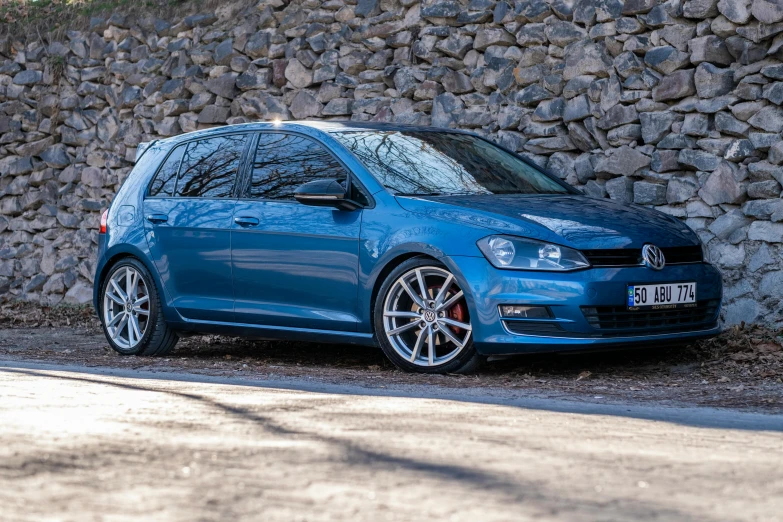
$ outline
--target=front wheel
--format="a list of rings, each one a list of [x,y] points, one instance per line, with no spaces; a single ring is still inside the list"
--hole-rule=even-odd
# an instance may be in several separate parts
[[[168,327],[163,318],[159,296],[151,275],[144,265],[136,259],[128,258],[120,261],[111,268],[101,287],[101,316],[103,329],[109,343],[114,350],[123,355],[167,355],[178,341],[178,335]]]
[[[453,274],[438,262],[430,259],[414,258],[403,263],[394,270],[383,283],[375,303],[374,323],[376,336],[385,354],[399,368],[406,371],[425,373],[466,373],[477,369],[484,359],[473,347],[471,320],[465,296]]]

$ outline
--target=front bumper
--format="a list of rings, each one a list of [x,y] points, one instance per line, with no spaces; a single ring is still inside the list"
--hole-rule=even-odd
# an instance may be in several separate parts
[[[481,257],[452,257],[450,261],[463,279],[463,288],[468,289],[474,342],[479,353],[490,355],[631,347],[688,341],[715,336],[720,332],[718,320],[722,295],[721,275],[713,266],[705,263],[666,266],[661,272],[644,267],[596,268],[564,273],[499,270]],[[630,317],[625,309],[627,286],[631,284],[661,283],[696,282],[698,308],[684,311],[648,314],[636,312]],[[501,319],[498,306],[511,304],[548,307],[552,315],[550,319]]]

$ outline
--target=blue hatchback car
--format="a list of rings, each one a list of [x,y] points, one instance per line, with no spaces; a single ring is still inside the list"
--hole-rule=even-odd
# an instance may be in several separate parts
[[[708,261],[698,236],[679,220],[643,207],[589,198],[517,155],[474,134],[452,130],[383,124],[316,122],[248,123],[196,132],[140,145],[135,167],[102,219],[94,299],[109,344],[121,354],[162,355],[169,353],[181,335],[215,333],[252,338],[344,343],[381,347],[390,360],[402,370],[436,373],[471,371],[489,355],[663,344],[716,336],[722,292],[721,275]]]

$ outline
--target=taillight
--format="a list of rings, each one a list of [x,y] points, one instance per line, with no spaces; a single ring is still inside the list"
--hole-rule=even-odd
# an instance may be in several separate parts
[[[100,224],[100,228],[99,232],[102,234],[105,234],[107,230],[108,209],[103,212],[103,213],[101,217]]]

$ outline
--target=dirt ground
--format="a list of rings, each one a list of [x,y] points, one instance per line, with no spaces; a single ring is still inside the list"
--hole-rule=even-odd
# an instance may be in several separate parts
[[[215,336],[183,338],[171,356],[164,358],[121,357],[110,349],[90,308],[59,307],[48,308],[18,303],[0,307],[0,359],[167,372],[187,372],[214,376],[259,379],[304,378],[323,383],[348,384],[391,389],[396,386],[425,385],[441,389],[482,388],[489,395],[496,394],[563,399],[592,402],[627,401],[659,405],[720,407],[764,411],[783,411],[783,332],[756,327],[731,328],[717,339],[686,346],[665,346],[650,349],[588,354],[519,356],[489,363],[475,375],[426,376],[406,374],[393,367],[378,349],[340,345],[276,342],[255,342]]]

